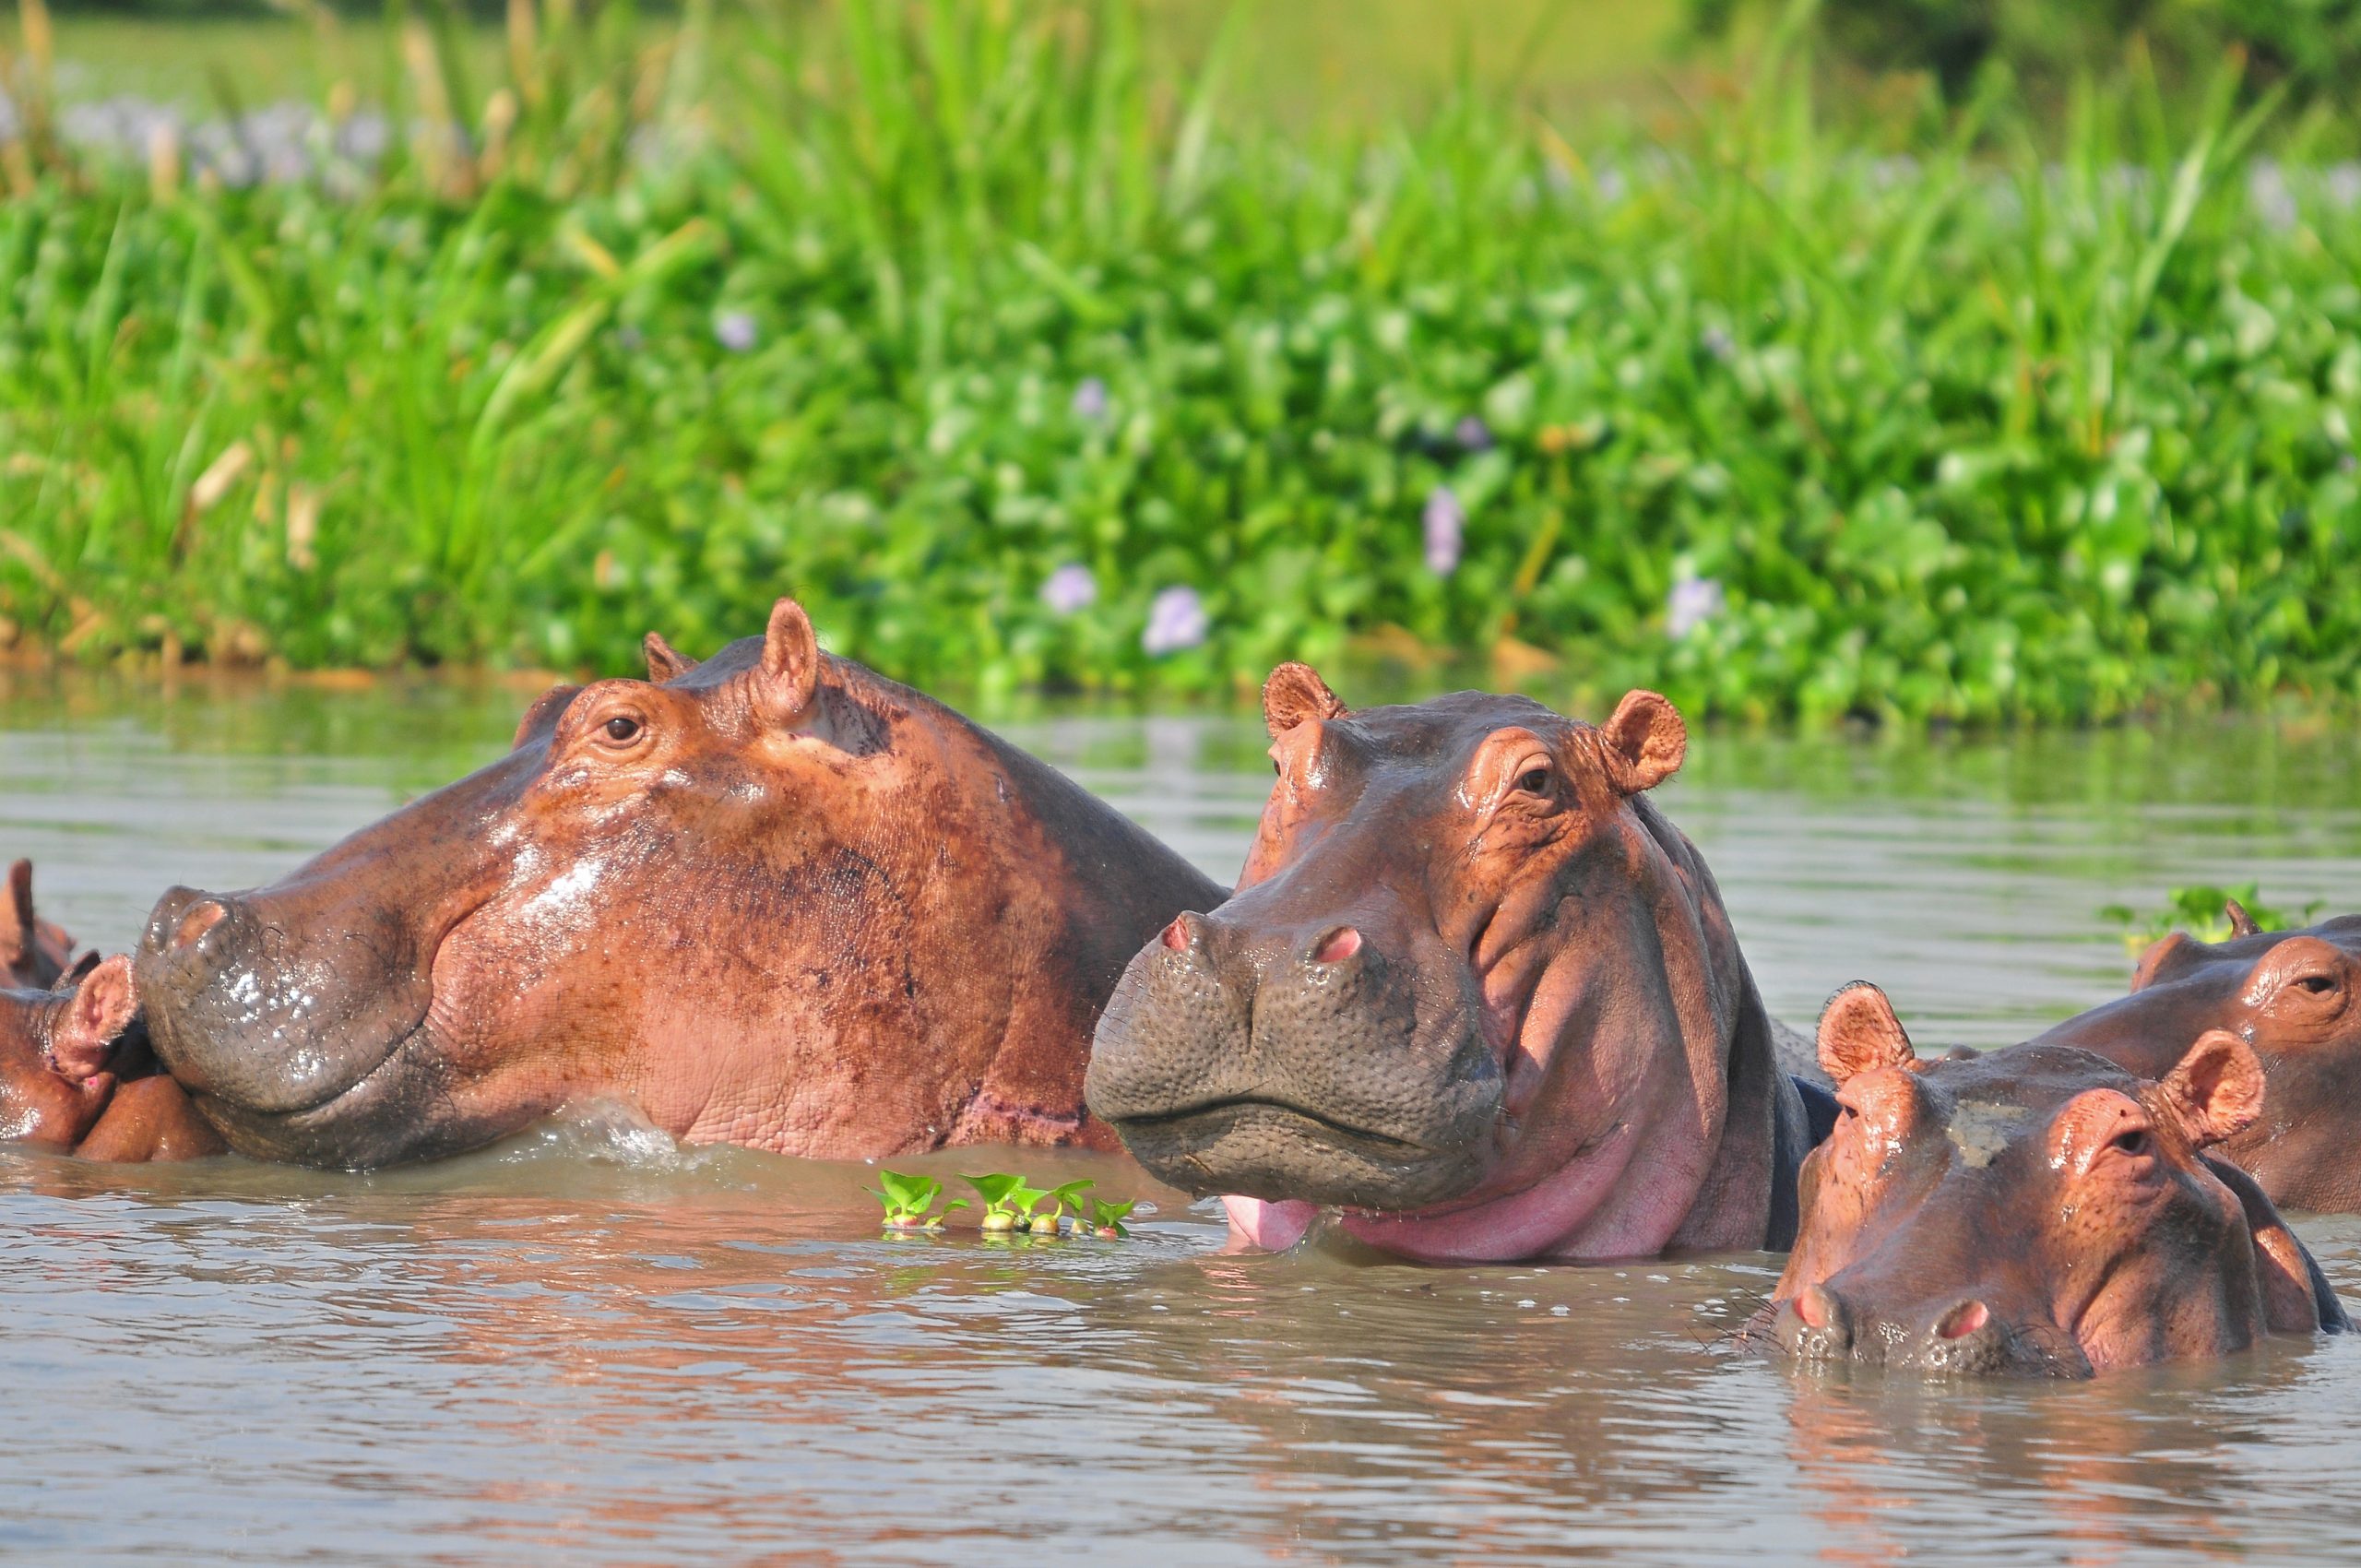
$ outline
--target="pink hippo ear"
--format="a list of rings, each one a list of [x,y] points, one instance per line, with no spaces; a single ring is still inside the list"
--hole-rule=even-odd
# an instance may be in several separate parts
[[[2215,1028],[2201,1036],[2159,1086],[2162,1098],[2170,1105],[2198,1147],[2209,1146],[2236,1135],[2260,1119],[2265,1090],[2265,1077],[2260,1062],[2249,1045],[2227,1030]]]
[[[37,937],[32,896],[32,865],[30,860],[18,860],[8,868],[6,894],[0,896],[0,970],[20,969],[27,967],[33,954]]]
[[[794,724],[809,711],[817,695],[822,661],[815,633],[806,612],[793,599],[782,598],[776,602],[769,620],[760,663],[750,674],[755,713],[778,727]]]
[[[1838,991],[1825,1006],[1818,1026],[1817,1042],[1820,1063],[1839,1087],[1859,1074],[1889,1067],[1916,1068],[1919,1059],[1888,997],[1877,985],[1858,980]]]
[[[118,955],[103,960],[83,979],[51,1031],[50,1056],[53,1066],[62,1076],[78,1081],[92,1077],[104,1068],[117,1040],[137,1010],[129,957]]]
[[[662,683],[694,670],[698,662],[672,647],[660,634],[650,630],[644,638],[643,647],[650,683]]]
[[[512,751],[521,747],[528,741],[553,729],[557,721],[583,688],[578,684],[561,683],[553,686],[532,703],[520,720],[512,741]]]
[[[2179,968],[2197,956],[2197,946],[2183,932],[2175,931],[2149,944],[2137,961],[2130,987],[2133,993],[2145,989],[2172,970]]]
[[[1267,731],[1274,741],[1307,720],[1340,719],[1348,711],[1317,672],[1306,664],[1291,661],[1276,665],[1263,686],[1263,704]]]
[[[1626,695],[1600,731],[1610,782],[1621,794],[1636,794],[1654,788],[1677,772],[1685,758],[1687,733],[1685,723],[1672,703],[1661,695],[1648,690],[1633,690]]]

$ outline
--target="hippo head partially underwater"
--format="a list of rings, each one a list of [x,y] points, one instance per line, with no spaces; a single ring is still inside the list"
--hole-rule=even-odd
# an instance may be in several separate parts
[[[1349,713],[1313,671],[1292,663],[1274,671],[1264,696],[1277,779],[1235,896],[1215,910],[1180,915],[1135,957],[1102,1019],[1088,1077],[1089,1102],[1155,1176],[1196,1194],[1222,1194],[1251,1241],[1283,1246],[1324,1206],[1354,1237],[1403,1255],[1438,1259],[1646,1255],[1667,1248],[1783,1245],[1807,1129],[1798,1091],[1774,1063],[1767,1018],[1703,861],[1645,797],[1683,761],[1687,731],[1670,702],[1634,691],[1603,726],[1572,720],[1525,698],[1469,693]]]
[[[2361,1143],[2353,1133],[2361,1117],[2361,917],[2346,916],[2300,930],[2265,932],[2233,901],[2231,937],[2211,944],[2175,932],[2150,946],[2137,965],[2131,994],[2079,1015],[2038,1038],[2038,1043],[2075,1046],[2096,1051],[2142,1076],[2162,1076],[2189,1044],[2211,1029],[2227,1029],[2253,1048],[2270,1087],[2265,1108],[2256,1122],[2215,1150],[2254,1176],[2276,1205],[2314,1211],[2361,1212]]]
[[[511,754],[363,829],[271,885],[237,895],[172,889],[155,909],[136,961],[139,991],[160,1057],[241,1153],[331,1166],[365,1167],[474,1147],[574,1099],[619,1099],[679,1137],[818,1157],[862,1158],[980,1141],[1113,1144],[1082,1110],[1082,1078],[1093,1022],[1126,958],[1178,910],[1219,897],[1215,885],[1080,787],[921,695],[821,651],[803,610],[780,600],[765,631],[696,664],[650,636],[649,677],[554,689],[525,717]]]
[[[1784,1275],[1749,1336],[1809,1363],[1872,1364],[1931,1375],[2024,1372],[2065,1377],[2241,1349],[2266,1334],[2345,1329],[2347,1317],[2312,1259],[2249,1177],[2211,1154],[2261,1116],[2266,1083],[2253,1051],[2226,1030],[2201,1035],[2159,1078],[2142,1078],[2086,1050],[2035,1042],[1989,1054],[1920,1060],[1882,992],[1864,983],[1839,992],[1821,1019],[1821,1050],[1843,1107],[1835,1131],[1803,1165],[1798,1237]]]

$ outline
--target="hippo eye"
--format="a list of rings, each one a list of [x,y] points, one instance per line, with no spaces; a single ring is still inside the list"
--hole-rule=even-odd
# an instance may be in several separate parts
[[[628,716],[618,716],[608,720],[602,728],[605,734],[611,742],[618,744],[628,743],[639,734],[643,727],[639,719]]]
[[[2126,1156],[2135,1158],[2145,1157],[2151,1150],[2151,1135],[2146,1129],[2132,1129],[2120,1134],[2111,1141],[2110,1147]]]
[[[2319,974],[2308,974],[2295,981],[2298,988],[2314,994],[2325,994],[2336,990],[2336,981],[2331,976]]]
[[[1536,767],[1523,774],[1517,781],[1517,788],[1524,792],[1538,795],[1547,792],[1549,782],[1549,774],[1546,768]]]

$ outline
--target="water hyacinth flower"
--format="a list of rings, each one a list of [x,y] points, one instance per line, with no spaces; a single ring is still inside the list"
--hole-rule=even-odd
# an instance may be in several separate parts
[[[1448,485],[1438,485],[1430,493],[1422,514],[1425,564],[1436,576],[1448,576],[1454,571],[1462,556],[1465,515],[1457,497]]]
[[[1142,640],[1143,649],[1154,658],[1201,646],[1209,633],[1210,622],[1199,593],[1190,587],[1174,587],[1160,591],[1154,600]]]
[[[1460,419],[1454,427],[1453,439],[1464,451],[1478,452],[1489,449],[1494,444],[1493,434],[1485,421],[1477,415],[1470,414]]]
[[[1090,376],[1083,380],[1075,388],[1071,402],[1071,411],[1077,418],[1090,422],[1096,422],[1104,418],[1109,410],[1109,398],[1106,383],[1099,377]]]
[[[1061,616],[1072,615],[1094,603],[1098,596],[1095,576],[1087,565],[1071,562],[1056,569],[1044,582],[1040,590],[1040,599],[1053,612]]]
[[[725,349],[737,353],[749,352],[755,345],[758,335],[756,324],[751,313],[743,311],[729,311],[717,317],[714,331],[717,341]]]
[[[1667,612],[1667,634],[1672,640],[1682,640],[1694,629],[1720,616],[1726,607],[1726,595],[1718,580],[1684,575],[1676,579],[1668,594]]]
[[[2269,229],[2282,232],[2294,229],[2299,221],[2299,212],[2296,197],[2283,168],[2275,160],[2265,158],[2257,160],[2249,169],[2248,182],[2249,202],[2258,219]]]

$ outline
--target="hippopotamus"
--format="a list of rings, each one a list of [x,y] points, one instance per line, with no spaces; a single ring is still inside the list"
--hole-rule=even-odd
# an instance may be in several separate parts
[[[1687,729],[1665,696],[1634,690],[1602,726],[1567,719],[1527,698],[1472,692],[1350,713],[1312,669],[1292,662],[1275,670],[1263,693],[1276,781],[1236,891],[1226,904],[1180,913],[1132,962],[1099,1023],[1087,1099],[1154,1176],[1192,1193],[1224,1194],[1240,1237],[1264,1247],[1290,1244],[1323,1206],[1349,1236],[1402,1256],[1435,1261],[1607,1257],[1785,1245],[1793,1230],[1794,1173],[1811,1139],[1803,1094],[1775,1061],[1770,1022],[1704,861],[1647,798],[1684,760]]]
[[[2239,1350],[2264,1335],[2343,1331],[2351,1324],[2319,1269],[2252,1178],[2213,1153],[2263,1116],[2266,1077],[2253,1049],[2224,1028],[2204,1031],[2159,1076],[2142,1076],[2093,1051],[2048,1042],[1921,1060],[1882,992],[1859,982],[1839,992],[1822,1016],[1818,1044],[1843,1108],[1833,1134],[1803,1165],[1796,1249],[1750,1336],[1807,1362],[1875,1363],[1934,1374],[2019,1372],[2068,1376]]]
[[[30,861],[11,866],[6,914],[0,916],[0,1139],[116,1162],[184,1159],[222,1152],[222,1145],[172,1079],[160,1073],[136,1020],[136,1007],[129,957],[75,953],[76,943],[62,928],[35,917]]]
[[[2253,1047],[2270,1087],[2266,1112],[2213,1151],[2253,1176],[2275,1205],[2322,1212],[2361,1212],[2361,1158],[2352,1133],[2361,1111],[2361,916],[2339,917],[2302,930],[2264,933],[2235,901],[2228,906],[2234,935],[2211,944],[2175,932],[2150,946],[2137,964],[2130,994],[2068,1019],[2033,1043],[2080,1047],[2102,1054],[2140,1077],[2161,1078],[2194,1040],[2212,1029],[2227,1029]]]
[[[779,599],[765,630],[697,662],[650,634],[647,678],[555,687],[526,714],[508,755],[361,830],[272,885],[236,894],[171,888],[154,908],[136,964],[154,1048],[234,1149],[260,1158],[357,1169],[457,1152],[497,1138],[572,1100],[619,1100],[674,1136],[816,1158],[865,1158],[979,1141],[1114,1147],[1113,1134],[1086,1116],[1081,1087],[1094,1022],[1128,956],[1179,910],[1219,897],[1216,885],[1081,787],[929,697],[821,649],[802,607]]]

